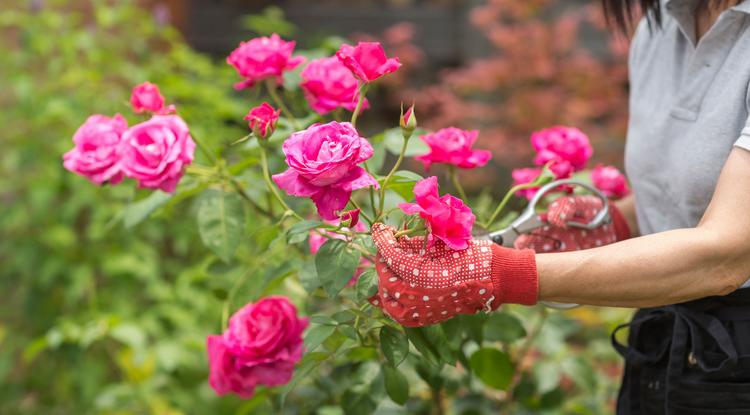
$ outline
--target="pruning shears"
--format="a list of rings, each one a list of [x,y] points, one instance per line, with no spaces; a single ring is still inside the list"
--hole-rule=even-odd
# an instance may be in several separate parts
[[[602,201],[602,208],[587,224],[568,220],[567,225],[571,227],[588,230],[592,230],[611,222],[607,197],[592,185],[573,179],[564,179],[551,182],[541,187],[529,202],[528,206],[524,210],[510,225],[502,229],[494,231],[481,230],[474,235],[476,239],[488,239],[500,245],[507,247],[513,247],[516,240],[520,235],[529,233],[534,230],[548,225],[537,212],[537,206],[544,198],[548,194],[563,185],[582,187]],[[578,304],[569,304],[546,302],[541,302],[546,306],[558,309],[570,309],[578,306]]]

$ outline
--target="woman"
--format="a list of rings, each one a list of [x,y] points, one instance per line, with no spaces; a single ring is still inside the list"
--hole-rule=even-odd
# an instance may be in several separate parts
[[[473,241],[467,250],[455,252],[438,247],[425,253],[420,240],[394,237],[393,228],[376,223],[372,234],[379,251],[380,290],[373,302],[403,325],[416,326],[436,323],[460,314],[494,309],[503,303],[533,304],[541,300],[591,305],[640,308],[631,323],[628,347],[614,343],[627,362],[618,402],[618,414],[750,414],[750,290],[744,289],[750,273],[750,93],[750,2],[691,0],[639,0],[641,11],[647,16],[637,27],[630,54],[631,99],[626,164],[634,195],[612,206],[613,223],[591,233],[564,227],[567,219],[586,221],[595,205],[590,199],[563,197],[552,204],[548,216],[549,226],[516,242],[519,250],[503,248],[485,241]],[[634,13],[632,0],[603,0],[609,18],[623,30]],[[550,253],[563,247],[547,243],[562,235],[572,242],[564,250],[594,247],[586,250]]]

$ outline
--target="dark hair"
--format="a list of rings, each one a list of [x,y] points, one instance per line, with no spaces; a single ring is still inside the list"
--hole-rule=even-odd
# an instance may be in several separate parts
[[[662,19],[661,0],[602,0],[606,20],[612,26],[619,30],[622,34],[627,34],[632,27],[635,20],[641,16],[647,16],[649,20],[649,27],[655,25],[657,28],[661,26]],[[696,12],[700,12],[708,10],[713,5],[736,5],[741,3],[745,0],[699,0],[696,5]]]
[[[661,4],[660,0],[602,0],[605,17],[610,25],[618,29],[623,33],[627,33],[632,27],[635,19],[640,16],[648,16],[650,23],[655,23],[658,28],[661,24]]]

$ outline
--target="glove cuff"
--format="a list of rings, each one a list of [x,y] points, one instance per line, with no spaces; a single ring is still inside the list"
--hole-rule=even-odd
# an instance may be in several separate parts
[[[492,246],[491,276],[494,289],[495,300],[491,306],[494,311],[502,303],[511,303],[527,305],[533,305],[537,303],[538,291],[538,277],[535,258],[535,252],[531,249],[524,249],[520,250],[507,248],[494,244]]]
[[[631,238],[632,235],[628,224],[622,213],[614,204],[610,203],[609,208],[610,216],[612,220],[612,224],[614,229],[617,241],[625,240]]]

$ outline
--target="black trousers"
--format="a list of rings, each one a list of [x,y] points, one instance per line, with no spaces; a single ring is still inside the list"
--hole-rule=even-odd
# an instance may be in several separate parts
[[[750,414],[750,289],[741,289],[727,296],[706,298],[681,304],[639,310],[630,323],[618,327],[612,335],[613,345],[625,359],[625,370],[617,405],[617,415],[725,415]],[[625,326],[630,328],[628,347],[618,343],[614,334]]]

